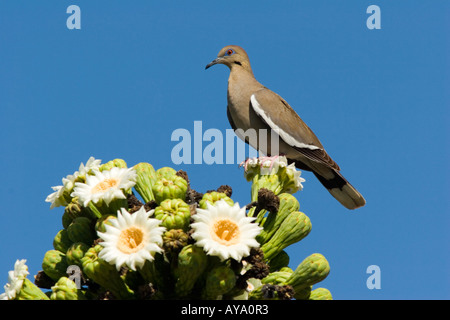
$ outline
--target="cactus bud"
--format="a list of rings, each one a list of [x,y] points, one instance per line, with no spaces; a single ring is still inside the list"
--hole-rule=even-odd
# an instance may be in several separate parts
[[[68,265],[76,265],[81,267],[82,265],[81,260],[84,256],[87,251],[89,250],[90,246],[82,242],[76,242],[71,245],[68,249],[66,253],[66,257]]]
[[[145,162],[141,162],[134,166],[134,168],[137,174],[136,184],[134,187],[135,189],[146,203],[155,199],[152,189],[157,179],[156,172],[151,164]]]
[[[95,231],[98,232],[106,232],[105,224],[106,225],[111,225],[111,220],[116,219],[117,219],[117,216],[115,215],[104,215],[96,221],[95,227]]]
[[[57,281],[59,278],[67,275],[66,272],[68,265],[65,254],[57,250],[50,250],[45,253],[42,265],[43,270],[52,280]]]
[[[114,167],[125,168],[127,168],[127,166],[126,162],[122,159],[115,159],[103,164],[99,167],[99,171],[105,171],[110,170]]]
[[[213,191],[214,192],[205,193],[199,203],[199,208],[204,209],[208,209],[207,206],[208,201],[212,206],[215,202],[223,199],[226,202],[231,206],[235,205],[234,204],[234,201],[224,193]]]
[[[66,253],[67,249],[71,246],[73,242],[69,239],[67,229],[63,229],[58,232],[53,241],[53,248],[63,253]]]
[[[173,229],[182,229],[183,231],[187,231],[190,221],[190,207],[183,200],[179,199],[166,199],[160,203],[160,206],[156,207],[154,214],[155,218],[162,221],[161,226],[166,227],[168,230]]]
[[[328,289],[324,288],[318,288],[314,290],[310,293],[309,300],[333,300],[331,293]]]
[[[48,296],[34,284],[29,280],[26,277],[23,281],[22,287],[18,293],[15,298],[17,300],[49,300]]]
[[[157,179],[165,178],[168,179],[175,175],[176,175],[176,170],[170,167],[162,167],[156,171],[156,175]]]
[[[79,198],[78,197],[74,197],[71,201],[65,208],[65,213],[67,213],[72,220],[77,218],[80,217],[88,217],[88,218],[92,217],[92,216],[89,210],[81,205],[79,202]]]
[[[187,186],[188,188],[187,181],[183,178],[177,175],[173,175],[168,177],[163,177],[157,180],[152,187],[152,189],[156,202],[159,203],[167,199],[180,199],[184,200],[186,198]]]
[[[92,222],[91,220],[85,217],[79,217],[74,219],[67,229],[67,233],[69,238],[73,243],[78,242],[83,242],[87,244],[87,245],[91,245],[93,241],[97,238],[95,233],[93,229]]]
[[[50,296],[50,300],[86,300],[86,298],[82,292],[77,288],[75,283],[71,280],[66,277],[61,277],[52,288],[52,292]]]
[[[70,214],[66,211],[65,210],[62,216],[62,224],[63,228],[65,228],[66,229],[70,224],[73,220],[73,218],[69,215]]]

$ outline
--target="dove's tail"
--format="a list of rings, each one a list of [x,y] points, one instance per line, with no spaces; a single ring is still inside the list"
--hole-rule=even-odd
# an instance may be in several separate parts
[[[327,173],[323,170],[319,173],[315,171],[312,171],[325,188],[329,191],[332,196],[336,199],[344,206],[349,209],[355,209],[364,206],[366,202],[362,195],[358,191],[336,170],[332,168],[327,168]]]

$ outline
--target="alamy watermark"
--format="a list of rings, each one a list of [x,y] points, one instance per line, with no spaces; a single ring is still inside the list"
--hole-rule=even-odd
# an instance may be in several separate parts
[[[79,6],[75,5],[71,5],[67,8],[66,13],[70,14],[66,21],[66,25],[69,30],[76,29],[81,29],[81,10]]]
[[[366,272],[366,273],[371,275],[367,278],[366,283],[367,288],[371,290],[376,289],[381,289],[381,270],[379,266],[377,265],[371,265],[367,267]]]
[[[67,275],[68,275],[68,279],[72,280],[76,284],[76,288],[79,289],[81,289],[81,275],[82,273],[80,267],[76,265],[69,265],[66,271]]]
[[[371,5],[367,8],[366,13],[368,14],[372,14],[367,18],[366,23],[367,28],[371,30],[376,29],[381,29],[381,10],[379,6],[375,5]]]
[[[81,29],[81,8],[77,5],[71,5],[66,8],[66,13],[71,15],[66,19],[66,27],[70,30],[77,30]],[[376,29],[381,29],[381,10],[379,6],[375,5],[371,5],[366,8],[366,13],[371,15],[366,19],[366,24],[367,28],[371,30]]]
[[[230,129],[226,129],[224,135],[221,130],[214,128],[210,128],[204,131],[202,121],[194,121],[193,128],[193,135],[189,130],[182,128],[177,129],[172,132],[171,141],[178,142],[172,149],[171,154],[171,159],[173,163],[177,165],[182,164],[238,164],[244,161],[248,158],[257,157],[258,153],[267,154],[279,154],[279,137],[276,131],[272,130],[262,129],[257,130],[253,129],[244,130],[240,129],[234,130]],[[251,147],[248,147],[243,140],[247,140]]]

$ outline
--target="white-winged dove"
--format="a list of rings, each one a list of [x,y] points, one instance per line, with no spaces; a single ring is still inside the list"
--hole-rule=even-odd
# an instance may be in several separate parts
[[[224,64],[230,68],[227,97],[228,101],[227,112],[228,119],[233,129],[241,129],[245,132],[249,129],[254,129],[258,133],[260,129],[266,129],[267,135],[266,141],[261,143],[260,138],[255,146],[241,135],[237,134],[240,138],[267,155],[271,155],[270,144],[266,142],[271,140],[270,132],[273,130],[279,137],[279,153],[285,155],[290,163],[295,163],[296,167],[300,169],[311,171],[332,195],[344,206],[349,209],[355,209],[365,205],[365,200],[361,194],[341,175],[339,167],[326,152],[318,138],[284,99],[258,82],[253,75],[248,56],[244,49],[238,46],[230,45],[221,49],[216,59],[207,65],[205,69],[217,64]]]

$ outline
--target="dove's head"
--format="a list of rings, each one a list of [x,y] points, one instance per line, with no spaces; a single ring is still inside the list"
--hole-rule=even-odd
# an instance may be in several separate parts
[[[205,68],[206,69],[216,64],[223,64],[227,66],[231,69],[236,68],[242,68],[248,71],[252,72],[248,56],[244,49],[238,46],[234,45],[230,45],[221,49],[218,54],[217,58],[210,62]]]

